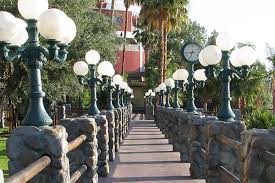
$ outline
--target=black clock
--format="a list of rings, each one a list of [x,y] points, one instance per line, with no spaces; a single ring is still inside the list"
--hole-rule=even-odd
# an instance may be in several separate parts
[[[198,63],[199,61],[199,55],[202,49],[202,46],[199,44],[195,42],[188,42],[184,44],[181,50],[182,57],[189,63],[194,64]]]

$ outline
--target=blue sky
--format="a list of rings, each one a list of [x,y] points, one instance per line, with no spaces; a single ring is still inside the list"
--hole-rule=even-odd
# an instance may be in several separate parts
[[[256,45],[256,49],[258,57],[261,61],[267,63],[266,58],[266,52],[265,45],[268,44],[275,47],[275,0],[190,0],[189,11],[189,18],[195,20],[203,26],[207,28],[209,34],[215,29],[219,32],[228,32],[239,42],[251,42]]]

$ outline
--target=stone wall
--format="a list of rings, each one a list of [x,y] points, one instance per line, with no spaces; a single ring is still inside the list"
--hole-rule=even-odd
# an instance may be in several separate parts
[[[189,113],[188,118],[188,123],[190,131],[190,148],[189,152],[190,172],[192,178],[199,179],[205,179],[206,177],[206,151],[208,144],[208,127],[217,120],[217,117],[211,116],[206,116],[199,114],[195,114]]]
[[[23,127],[19,127],[12,131],[11,135],[7,141],[7,154],[9,159],[9,174],[12,175],[23,169],[30,164],[37,160],[43,156],[48,155],[51,159],[51,164],[44,170],[30,181],[30,183],[35,183],[39,182],[43,183],[47,182],[56,183],[70,183],[69,161],[66,155],[68,148],[67,135],[66,130],[63,126],[49,127],[43,127],[39,128],[31,126],[25,126]]]
[[[145,107],[145,119],[148,120],[153,120],[154,118],[154,106],[152,105],[148,105],[148,103]]]
[[[115,140],[114,138],[115,142],[115,152],[119,152],[118,151],[120,147],[120,143],[122,142],[122,138],[121,131],[122,125],[121,121],[122,123],[121,110],[119,109],[115,109],[114,112],[115,127],[114,130]]]
[[[79,178],[78,183],[97,183],[98,181],[97,166],[98,158],[98,154],[97,150],[98,148],[97,137],[96,139],[97,133],[97,125],[94,118],[77,118],[75,119],[64,119],[60,121],[60,124],[64,126],[66,129],[68,133],[68,142],[72,141],[81,135],[86,135],[87,138],[86,141],[77,148],[67,154],[70,164],[70,173],[71,175],[83,165],[86,165],[88,169],[86,173]]]
[[[110,161],[114,161],[115,159],[115,125],[116,127],[115,120],[114,111],[112,110],[108,111],[106,111],[106,116],[108,123],[109,142],[109,159]]]
[[[98,158],[98,171],[97,171],[99,176],[104,176],[102,177],[108,176],[109,172],[109,139],[108,126],[108,122],[106,118],[106,116],[101,115],[97,115],[95,118],[97,124],[98,130],[97,136],[98,144],[98,149],[99,153]]]
[[[275,154],[275,128],[271,130],[262,130],[258,129],[258,130],[254,129],[246,131],[241,134],[242,150],[241,149],[242,171],[242,183],[251,183],[249,182],[258,183],[275,183],[275,160],[273,155],[273,163],[271,163],[271,157],[268,156],[266,161],[262,158],[261,154],[266,151],[268,151]]]

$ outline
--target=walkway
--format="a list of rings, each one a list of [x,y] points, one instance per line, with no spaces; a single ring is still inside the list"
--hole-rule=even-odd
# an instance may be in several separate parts
[[[168,141],[156,126],[153,121],[137,120],[132,122],[130,132],[120,149],[116,160],[110,164],[111,166],[109,178],[100,178],[99,183],[169,183],[205,183],[205,180],[192,180],[189,173],[189,164],[180,163],[179,153],[172,151],[172,146],[168,144]],[[136,115],[134,119],[140,119],[144,116]]]

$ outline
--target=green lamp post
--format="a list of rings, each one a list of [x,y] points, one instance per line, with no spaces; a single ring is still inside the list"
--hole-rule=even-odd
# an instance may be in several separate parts
[[[117,74],[114,76],[113,77],[113,81],[115,85],[115,93],[114,91],[115,97],[114,106],[115,108],[119,108],[121,107],[120,102],[120,86],[123,81],[123,77],[121,75]]]
[[[44,107],[43,100],[46,94],[42,91],[41,70],[44,64],[46,64],[48,60],[53,60],[59,63],[65,62],[68,54],[67,49],[68,45],[74,38],[76,34],[76,27],[73,21],[63,12],[57,9],[48,9],[48,0],[42,0],[39,1],[35,0],[20,0],[18,3],[18,9],[20,13],[26,20],[26,22],[21,19],[15,17],[11,14],[4,11],[0,11],[0,60],[7,62],[11,62],[17,60],[19,60],[25,64],[27,69],[30,87],[29,96],[29,104],[28,111],[22,122],[23,125],[28,126],[44,126],[52,124],[52,120],[49,116]],[[39,34],[47,40],[48,48],[46,48],[40,44],[39,38]]]
[[[166,97],[166,101],[165,106],[166,108],[170,108],[171,107],[170,102],[170,94],[171,90],[175,87],[175,83],[173,79],[172,78],[168,78],[166,79],[165,79],[164,83],[166,86],[166,91],[165,93]]]
[[[100,112],[97,105],[97,86],[98,82],[101,86],[107,85],[107,90],[108,88],[109,78],[114,74],[113,67],[111,63],[107,61],[103,61],[98,65],[98,69],[97,68],[96,64],[100,61],[100,55],[97,51],[93,50],[91,50],[85,54],[85,60],[87,62],[81,61],[79,61],[75,63],[73,69],[76,75],[78,76],[80,84],[85,85],[84,80],[84,76],[86,76],[90,70],[90,77],[88,80],[88,86],[90,90],[91,96],[90,107],[89,105],[88,111],[88,115],[93,116],[99,114]],[[106,110],[108,107],[108,109],[112,107],[112,97],[109,96],[112,95],[112,90],[110,95],[110,93],[109,92],[107,101]],[[102,81],[96,77],[96,71],[98,71],[98,74],[102,76]]]
[[[107,102],[106,106],[105,107],[106,110],[112,110],[114,109],[113,102],[113,97],[112,99],[113,92],[113,88],[112,77],[114,76],[115,72],[115,71],[112,64],[108,61],[104,61],[100,63],[98,67],[98,73],[103,79],[103,85],[106,84],[106,88],[105,86],[108,95]]]
[[[121,102],[121,107],[125,107],[126,105],[126,104],[125,101],[126,103],[125,98],[126,90],[128,86],[129,85],[125,82],[122,82],[120,86],[121,90],[120,94]]]
[[[161,83],[158,87],[160,91],[159,94],[159,104],[160,106],[164,106],[164,95],[166,91],[166,85],[163,83]]]
[[[182,88],[183,90],[183,86],[185,82],[186,82],[189,75],[188,71],[185,69],[180,69],[176,70],[173,74],[173,76],[172,76],[175,81],[175,86],[173,90],[174,94],[174,98],[173,107],[175,109],[180,109],[180,106],[178,100],[178,93]]]
[[[230,83],[233,77],[241,79],[247,77],[248,73],[249,66],[251,66],[256,60],[255,51],[251,47],[245,46],[239,49],[233,50],[235,43],[231,37],[228,33],[220,33],[216,41],[217,46],[211,45],[204,48],[200,54],[200,63],[206,67],[206,71],[207,77],[212,78],[218,77],[220,79],[222,86],[222,94],[221,105],[217,116],[221,120],[229,122],[235,121],[234,120],[235,115],[231,107],[230,100],[231,102],[230,89]],[[217,64],[222,60],[222,70],[218,70],[213,66]]]

